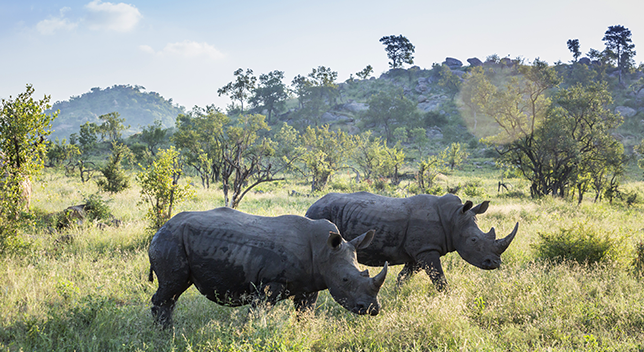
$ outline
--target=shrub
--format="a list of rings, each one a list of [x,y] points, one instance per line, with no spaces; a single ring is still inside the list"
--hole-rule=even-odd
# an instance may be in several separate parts
[[[469,197],[475,197],[482,196],[484,192],[483,191],[480,187],[482,186],[482,182],[479,180],[468,181],[462,188],[464,194]]]
[[[97,184],[100,189],[106,192],[113,193],[117,193],[129,188],[130,185],[129,180],[122,167],[121,162],[123,160],[132,158],[132,154],[128,147],[117,142],[112,142],[112,154],[109,159],[108,163],[105,167],[100,169],[100,171],[105,178],[97,180]]]
[[[642,275],[644,274],[644,241],[640,241],[636,244],[635,251],[635,257],[633,260],[632,264],[637,274]]]
[[[590,226],[586,227],[581,224],[578,224],[570,228],[561,228],[557,231],[550,233],[538,233],[539,238],[538,242],[534,245],[539,258],[552,260],[556,262],[569,261],[573,261],[583,264],[589,264],[614,259],[614,248],[617,243],[608,233],[600,234],[594,227]]]
[[[105,200],[103,200],[101,196],[97,194],[93,194],[84,197],[85,209],[86,216],[90,221],[97,220],[106,220],[111,218],[112,214],[110,209]]]

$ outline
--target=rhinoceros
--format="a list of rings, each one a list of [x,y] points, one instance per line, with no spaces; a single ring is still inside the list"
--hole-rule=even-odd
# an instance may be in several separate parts
[[[387,265],[376,277],[370,278],[367,270],[361,272],[357,266],[356,249],[364,249],[372,242],[374,231],[367,231],[348,242],[343,239],[335,225],[326,220],[315,220],[295,215],[286,215],[275,217],[255,216],[224,207],[206,211],[183,212],[170,219],[153,237],[148,252],[151,266],[149,279],[153,282],[153,272],[158,277],[159,286],[152,298],[152,313],[158,323],[166,327],[172,324],[172,313],[175,303],[181,294],[193,284],[208,299],[226,306],[265,303],[269,305],[286,298],[292,297],[297,311],[314,308],[319,291],[328,289],[333,298],[343,307],[357,314],[378,314],[380,307],[377,296],[387,274]]]
[[[475,206],[470,200],[463,204],[459,197],[449,194],[440,197],[426,194],[413,196],[408,198],[393,198],[362,192],[350,194],[330,193],[317,200],[308,210],[306,216],[313,219],[327,219],[335,223],[345,238],[355,238],[366,229],[376,229],[376,236],[368,248],[358,250],[358,262],[371,266],[382,266],[387,261],[390,265],[405,264],[396,281],[399,286],[414,273],[424,269],[438,290],[443,291],[447,284],[441,264],[440,257],[450,252],[457,251],[464,260],[473,265],[483,269],[497,269],[501,263],[500,256],[508,247],[518,231],[518,221],[511,233],[503,239],[496,239],[494,227],[487,234],[480,230],[476,223],[476,215],[482,214],[488,209],[489,200]]]

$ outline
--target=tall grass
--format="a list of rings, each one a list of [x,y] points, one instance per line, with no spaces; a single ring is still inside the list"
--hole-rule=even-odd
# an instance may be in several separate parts
[[[450,290],[438,293],[425,273],[416,275],[400,288],[395,288],[395,277],[401,267],[392,267],[379,296],[383,308],[378,316],[357,316],[341,308],[326,291],[321,293],[314,314],[300,316],[296,315],[291,301],[282,301],[270,310],[249,311],[248,307],[230,308],[211,303],[192,287],[177,302],[173,328],[165,331],[154,326],[150,312],[150,299],[158,284],[147,281],[148,269],[147,247],[151,234],[145,231],[144,210],[136,205],[139,190],[134,188],[110,197],[109,205],[114,216],[124,222],[123,226],[100,229],[88,223],[58,231],[37,226],[27,234],[31,245],[26,251],[0,257],[0,350],[16,351],[361,351],[640,351],[644,349],[644,283],[634,266],[637,256],[636,245],[644,239],[644,212],[641,204],[632,205],[584,202],[579,207],[572,202],[548,198],[539,200],[496,194],[496,179],[476,173],[478,190],[471,199],[477,203],[488,198],[492,201],[488,212],[478,217],[479,226],[487,232],[493,225],[499,235],[509,233],[516,222],[521,223],[516,239],[502,257],[504,264],[499,270],[484,271],[467,264],[454,252],[442,258]],[[619,240],[615,258],[592,265],[566,261],[558,263],[538,260],[534,245],[539,239],[538,233],[551,233],[581,223]],[[266,186],[243,199],[240,210],[261,215],[302,214],[318,198],[306,196],[308,185],[292,182]],[[48,172],[34,190],[34,205],[40,213],[52,213],[82,202],[84,195],[96,193],[96,184],[77,182],[58,173]],[[208,191],[197,187],[195,196],[181,204],[178,210],[203,210],[223,205],[221,191],[214,187]],[[464,184],[474,175],[474,171],[445,175],[445,184]],[[643,188],[642,182],[628,185],[634,189]]]

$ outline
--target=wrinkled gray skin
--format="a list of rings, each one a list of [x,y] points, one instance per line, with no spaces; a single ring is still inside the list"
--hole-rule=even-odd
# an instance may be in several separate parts
[[[371,266],[382,266],[386,262],[392,265],[405,264],[398,277],[398,286],[421,269],[426,271],[438,290],[444,290],[447,284],[439,258],[449,252],[457,251],[461,257],[469,263],[483,269],[497,269],[501,263],[500,255],[505,251],[515,236],[518,228],[518,222],[510,235],[503,239],[497,239],[493,228],[486,234],[477,227],[475,216],[484,213],[489,205],[489,200],[475,206],[468,200],[464,205],[456,195],[448,194],[441,197],[430,195],[419,195],[407,198],[391,198],[363,192],[350,194],[330,193],[318,200],[308,209],[306,216],[313,219],[327,219],[335,223],[345,238],[349,239],[354,238],[368,229],[376,229],[376,235],[369,247],[358,251],[358,262]]]
[[[218,208],[209,211],[180,213],[167,222],[154,236],[149,248],[150,268],[150,281],[154,280],[151,272],[157,273],[159,288],[152,298],[152,312],[156,320],[165,327],[172,324],[171,316],[175,303],[181,294],[193,284],[207,298],[222,305],[231,306],[263,303],[272,304],[280,300],[293,297],[297,310],[312,309],[315,305],[319,291],[328,288],[333,298],[346,309],[358,314],[378,314],[380,306],[376,296],[386,276],[386,267],[375,278],[370,278],[366,270],[362,272],[357,268],[356,249],[366,248],[373,239],[374,231],[367,231],[348,242],[343,239],[335,225],[326,220],[312,220],[301,216],[289,215],[274,217],[264,217],[247,214],[228,208]]]

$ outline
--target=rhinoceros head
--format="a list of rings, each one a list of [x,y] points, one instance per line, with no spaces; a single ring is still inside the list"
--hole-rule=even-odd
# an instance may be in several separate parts
[[[482,214],[487,210],[490,201],[486,201],[474,207],[472,201],[468,201],[457,211],[453,238],[454,246],[461,257],[469,263],[480,268],[489,270],[498,268],[501,263],[500,255],[506,250],[516,235],[518,228],[518,221],[511,233],[507,237],[500,239],[496,239],[495,229],[491,228],[489,232],[485,233],[477,226],[475,215]]]
[[[377,297],[380,288],[384,282],[387,272],[387,263],[379,274],[370,279],[368,270],[360,271],[358,265],[356,251],[367,247],[372,241],[375,231],[371,230],[348,242],[338,233],[330,232],[324,254],[326,258],[321,261],[321,272],[330,293],[336,302],[352,312],[358,314],[365,314],[378,315],[380,307]]]

